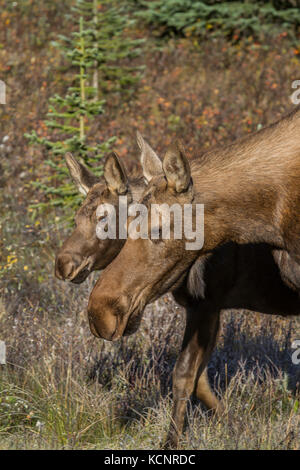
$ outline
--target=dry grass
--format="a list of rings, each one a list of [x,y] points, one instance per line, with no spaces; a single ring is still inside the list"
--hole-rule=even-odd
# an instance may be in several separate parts
[[[57,304],[68,291],[64,301],[64,316],[55,318],[44,310],[38,314],[24,305],[1,325],[1,336],[7,337],[10,364],[2,370],[0,382],[0,448],[111,449],[157,449],[169,424],[171,401],[170,374],[179,348],[183,326],[182,314],[167,296],[147,309],[141,328],[137,334],[114,345],[92,339],[80,309],[87,294],[87,288],[80,288],[80,296],[73,287],[60,288],[56,286]],[[247,314],[239,313],[237,318],[225,313],[223,317],[222,334],[210,364],[209,371],[211,382],[225,404],[225,411],[219,419],[212,417],[194,400],[189,406],[187,430],[181,441],[181,449],[299,449],[300,428],[299,405],[295,381],[297,369],[291,362],[291,351],[287,344],[291,329],[290,322],[253,315],[250,322]]]
[[[9,102],[1,111],[0,139],[7,134],[10,140],[1,147],[0,190],[0,338],[6,340],[9,365],[0,368],[0,449],[70,448],[91,449],[153,449],[158,447],[168,427],[171,403],[171,372],[179,350],[184,326],[183,312],[167,296],[148,308],[137,334],[116,344],[105,343],[91,337],[83,310],[94,281],[90,280],[80,287],[72,286],[54,279],[53,266],[55,250],[67,233],[57,212],[32,221],[27,207],[41,198],[27,183],[49,172],[44,153],[29,148],[23,134],[34,128],[41,133],[49,96],[66,88],[69,75],[65,73],[57,53],[48,42],[64,29],[63,15],[50,15],[43,28],[31,8],[21,16],[1,17],[0,43],[1,72],[9,90]],[[139,129],[162,154],[173,139],[180,137],[189,151],[198,151],[220,142],[230,141],[273,121],[292,108],[290,98],[292,81],[299,78],[299,54],[283,35],[269,42],[248,40],[233,46],[221,40],[200,43],[195,39],[172,41],[158,45],[149,40],[145,51],[139,60],[147,66],[136,101],[124,102],[121,96],[107,103],[108,115],[96,119],[90,131],[100,141],[116,134],[119,138],[116,147],[124,159],[133,159],[136,152],[134,140],[135,128]],[[291,363],[291,343],[294,338],[300,338],[300,319],[289,320],[244,312],[227,312],[223,314],[220,339],[209,365],[209,377],[214,388],[225,404],[224,415],[217,419],[211,416],[195,401],[190,402],[186,430],[181,442],[183,449],[297,449],[300,441],[299,394],[299,367]],[[41,2],[34,2],[35,11],[41,11]]]
[[[32,234],[32,238],[14,272],[9,275],[10,282],[4,283],[0,317],[0,337],[6,339],[9,364],[0,370],[0,449],[157,449],[168,427],[171,405],[171,373],[180,347],[184,326],[184,313],[168,295],[146,309],[140,330],[134,335],[115,344],[97,340],[91,336],[84,311],[88,296],[97,274],[80,287],[54,280],[52,272],[54,255],[49,244],[45,252],[34,242],[41,236]],[[300,434],[299,397],[296,384],[300,381],[299,368],[291,363],[291,341],[300,334],[299,321],[242,312],[225,312],[222,317],[222,327],[218,344],[209,365],[209,375],[212,385],[225,404],[225,411],[219,419],[213,417],[201,407],[199,402],[192,400],[188,410],[186,431],[181,441],[181,449],[299,449]],[[21,266],[36,258],[37,267],[44,280],[38,281],[35,271],[27,274]],[[11,242],[20,236],[16,218],[4,236],[11,236]]]

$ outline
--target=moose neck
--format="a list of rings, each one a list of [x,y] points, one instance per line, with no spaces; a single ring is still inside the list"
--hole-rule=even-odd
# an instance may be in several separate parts
[[[269,127],[231,145],[204,153],[201,158],[193,159],[191,166],[195,195],[195,202],[204,204],[205,222],[205,242],[204,249],[210,250],[219,245],[228,241],[233,241],[239,243],[257,243],[264,242],[279,248],[286,248],[284,237],[284,225],[293,217],[297,216],[296,202],[293,208],[290,202],[292,198],[299,203],[300,191],[300,140],[297,136],[300,128],[300,110],[296,111]]]

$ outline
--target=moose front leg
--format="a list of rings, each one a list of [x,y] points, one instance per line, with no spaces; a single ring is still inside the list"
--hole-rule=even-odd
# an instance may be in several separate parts
[[[211,390],[208,381],[205,369],[214,346],[219,326],[219,311],[216,309],[207,308],[204,312],[202,307],[199,313],[199,306],[197,310],[192,309],[187,309],[187,323],[181,352],[175,365],[173,373],[173,407],[170,426],[164,448],[177,448],[179,437],[183,428],[186,406],[191,394],[195,391],[197,396],[202,400],[207,407],[219,410],[219,402]]]
[[[195,394],[198,399],[202,401],[205,406],[210,410],[214,411],[216,414],[221,413],[223,409],[222,405],[211,389],[208,379],[207,372],[207,368],[205,368],[199,377],[196,385]]]

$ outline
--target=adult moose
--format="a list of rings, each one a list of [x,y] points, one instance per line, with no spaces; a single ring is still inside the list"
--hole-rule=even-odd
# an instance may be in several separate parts
[[[77,213],[75,219],[76,228],[73,232],[65,241],[57,254],[55,262],[55,274],[58,279],[65,280],[78,284],[83,282],[92,271],[103,269],[116,257],[125,242],[122,238],[101,240],[96,237],[96,227],[98,220],[96,214],[96,210],[99,205],[108,203],[114,206],[118,216],[119,196],[126,195],[129,202],[138,201],[146,186],[145,179],[151,179],[153,172],[159,174],[161,170],[161,163],[159,158],[145,140],[138,134],[138,142],[141,152],[140,162],[144,173],[129,178],[121,162],[116,153],[110,154],[105,161],[103,178],[99,179],[70,154],[66,154],[66,161],[71,175],[78,189],[86,198]],[[215,295],[221,296],[221,291],[226,291],[226,281],[220,291],[216,284],[221,283],[224,277],[228,278],[229,272],[218,275],[218,268],[223,259],[224,255],[221,250],[220,256],[212,257],[211,267],[217,271],[213,278],[208,274],[203,273],[201,281],[198,273],[199,282],[207,284]],[[209,385],[205,369],[199,376],[198,385],[196,391],[197,396],[208,408],[219,411],[220,405]],[[197,314],[199,308],[186,287],[185,293],[182,289],[176,300],[183,306],[188,308],[190,319]],[[285,296],[290,296],[289,289],[279,280],[278,292]],[[265,265],[264,269],[269,272],[269,277],[276,274],[276,268],[273,261],[270,266]],[[206,311],[210,311],[210,304],[203,299],[201,310],[205,318]],[[139,325],[133,322],[127,329],[126,334],[134,333]],[[247,267],[254,258],[250,252],[242,261]],[[232,247],[226,250],[225,256],[229,260],[234,257],[234,251]],[[294,308],[295,300],[292,295],[289,300],[290,308]],[[91,323],[91,330],[97,336],[96,332]],[[253,277],[249,268],[249,278]],[[230,272],[234,273],[234,269],[230,268]],[[281,308],[277,303],[277,308]],[[257,257],[257,261],[261,258]]]
[[[233,306],[253,309],[256,301],[251,295],[251,283],[242,291],[241,278],[236,277],[236,266],[247,250],[261,250],[267,266],[271,266],[270,256],[274,258],[278,267],[277,274],[257,288],[265,307],[256,309],[265,313],[300,314],[299,292],[300,282],[300,140],[297,136],[300,125],[300,108],[271,126],[229,146],[213,150],[188,162],[182,147],[173,147],[168,150],[162,163],[160,174],[155,173],[143,195],[141,202],[149,208],[151,204],[205,204],[205,235],[204,246],[200,252],[185,250],[185,239],[151,240],[151,221],[149,216],[149,235],[147,239],[128,239],[120,253],[106,269],[96,284],[89,299],[88,312],[92,332],[97,336],[114,341],[126,333],[129,326],[138,322],[145,306],[169,290],[173,291],[177,300],[188,293],[187,324],[182,351],[174,371],[173,382],[174,405],[171,425],[167,441],[170,446],[177,446],[179,434],[182,428],[186,402],[192,392],[196,389],[213,347],[218,327],[219,309]],[[216,283],[215,295],[205,289],[203,272],[210,274],[213,286],[211,263],[215,256],[220,256],[219,270],[224,272],[224,291],[219,294],[220,284]],[[279,279],[284,280],[291,291],[283,298],[286,303],[286,311],[276,308],[276,289],[283,284]],[[203,296],[206,303],[206,311],[202,315],[200,306]],[[232,243],[245,245],[236,252]],[[189,306],[195,313],[198,304],[198,316],[189,313]],[[273,308],[269,308],[268,301],[273,295]],[[260,244],[257,248],[246,246],[251,243]],[[232,255],[228,258],[225,253],[232,248]],[[249,270],[253,266],[249,255]]]

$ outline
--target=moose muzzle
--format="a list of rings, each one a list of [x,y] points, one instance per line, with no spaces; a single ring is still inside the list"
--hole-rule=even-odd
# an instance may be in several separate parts
[[[66,280],[70,281],[74,283],[80,283],[84,281],[88,276],[90,271],[88,265],[89,264],[88,259],[82,259],[82,256],[66,253],[62,253],[57,255],[55,263],[55,275],[58,279],[62,280]]]

